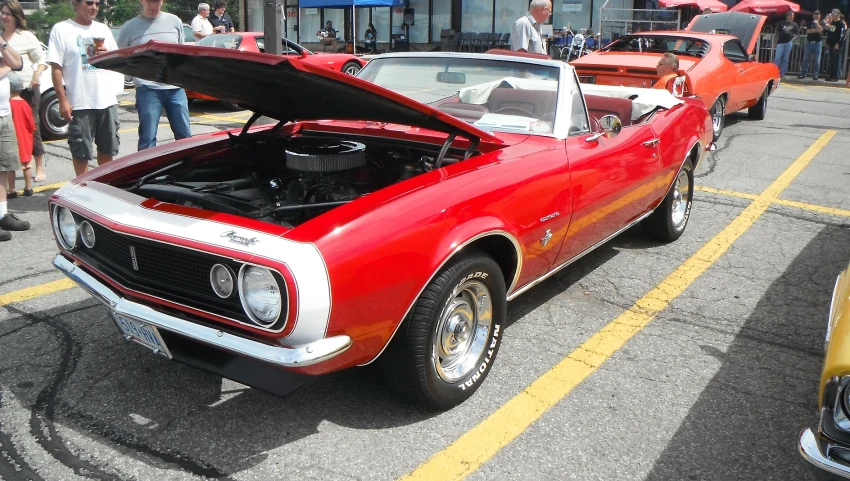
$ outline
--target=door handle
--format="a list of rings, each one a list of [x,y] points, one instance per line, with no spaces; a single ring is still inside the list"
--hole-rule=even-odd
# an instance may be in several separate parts
[[[648,147],[653,147],[660,143],[660,139],[656,138],[649,140],[642,143],[643,146]]]

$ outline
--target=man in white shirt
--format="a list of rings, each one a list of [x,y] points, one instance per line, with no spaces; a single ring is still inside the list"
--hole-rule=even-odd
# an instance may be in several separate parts
[[[142,150],[155,146],[157,142],[157,130],[163,108],[164,108],[176,141],[191,136],[187,97],[183,88],[134,78],[136,89],[136,107],[139,118],[138,137],[138,150]],[[161,42],[181,44],[185,41],[181,20],[175,15],[161,11],[163,0],[140,0],[142,7],[142,14],[123,24],[117,42],[120,48],[146,43],[152,39]]]
[[[511,49],[515,51],[545,54],[540,25],[548,19],[551,14],[552,4],[550,0],[532,0],[527,14],[516,21],[511,28]]]
[[[112,32],[107,26],[94,20],[99,10],[100,0],[71,0],[75,13],[74,18],[56,24],[50,32],[47,61],[51,65],[53,85],[65,85],[66,89],[55,89],[62,117],[70,121],[68,142],[76,174],[80,175],[88,169],[89,162],[96,157],[99,166],[110,161],[119,151],[119,124],[116,93],[123,90],[123,76],[115,72],[96,68],[87,62],[90,57],[117,48]],[[97,145],[96,155],[92,143]]]
[[[210,6],[206,3],[200,3],[198,6],[198,15],[192,20],[191,25],[194,35],[196,41],[213,34],[213,28],[207,17],[209,16],[210,10]]]

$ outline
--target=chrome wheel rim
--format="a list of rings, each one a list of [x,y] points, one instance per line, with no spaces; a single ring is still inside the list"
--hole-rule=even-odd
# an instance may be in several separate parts
[[[715,135],[718,133],[721,127],[721,123],[723,118],[723,108],[722,101],[718,99],[715,103],[712,109],[712,116],[713,130]]]
[[[355,76],[361,69],[360,67],[355,65],[348,66],[350,67],[345,68],[344,73],[349,74],[347,75]]]
[[[683,169],[678,175],[676,183],[673,189],[673,197],[671,219],[677,230],[683,225],[687,218],[688,210],[688,206],[691,196],[688,172]]]
[[[477,362],[487,347],[487,343],[493,320],[492,303],[488,288],[478,280],[470,280],[462,283],[455,288],[442,310],[436,328],[433,346],[433,358],[437,374],[444,382],[457,382],[479,367]]]
[[[54,97],[48,101],[48,104],[44,110],[45,113],[43,121],[47,128],[57,136],[67,134],[69,122],[61,116],[58,98]]]

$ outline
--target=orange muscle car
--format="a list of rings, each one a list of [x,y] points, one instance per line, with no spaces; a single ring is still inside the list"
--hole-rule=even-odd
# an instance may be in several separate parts
[[[767,107],[767,97],[778,87],[780,80],[778,68],[773,63],[761,63],[756,60],[759,35],[766,17],[738,12],[725,13],[701,15],[693,20],[686,31],[663,31],[641,32],[621,37],[597,52],[572,61],[582,83],[644,87],[650,88],[657,81],[656,65],[664,52],[673,52],[679,59],[679,68],[689,79],[691,94],[701,98],[711,110],[715,141],[720,137],[726,114],[747,109],[750,118],[760,120],[764,118]]]

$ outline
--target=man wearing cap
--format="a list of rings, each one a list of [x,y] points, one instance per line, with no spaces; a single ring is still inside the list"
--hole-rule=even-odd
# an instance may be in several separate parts
[[[825,25],[821,18],[821,12],[816,9],[813,13],[813,20],[806,30],[806,43],[804,51],[801,72],[798,78],[802,79],[806,77],[809,67],[810,61],[813,60],[812,73],[813,80],[817,80],[821,64],[821,57],[823,33],[825,29]]]
[[[164,108],[176,141],[191,136],[187,97],[184,90],[175,86],[158,83],[134,77],[136,106],[139,119],[138,134],[138,151],[156,146],[157,140],[156,136],[162,110]],[[175,15],[161,11],[163,0],[140,0],[142,7],[142,13],[124,24],[118,36],[117,43],[120,48],[142,44],[152,40],[167,43],[181,44],[185,42],[181,19]]]
[[[195,39],[195,40],[199,40],[214,33],[212,24],[209,22],[208,17],[210,13],[210,6],[206,3],[200,3],[198,6],[198,15],[192,20],[191,25]]]

